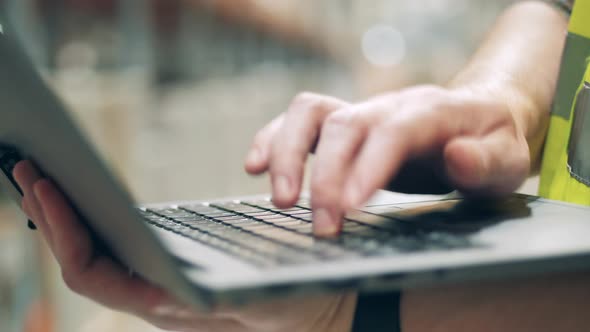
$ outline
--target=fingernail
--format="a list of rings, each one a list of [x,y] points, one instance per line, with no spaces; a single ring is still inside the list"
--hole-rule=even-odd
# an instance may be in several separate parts
[[[252,148],[247,157],[247,163],[252,164],[257,164],[259,163],[261,159],[261,155],[259,150],[256,148]]]
[[[283,175],[280,175],[275,178],[274,185],[277,191],[278,195],[282,197],[289,196],[291,191],[291,186],[290,181],[288,177]]]
[[[313,229],[315,234],[319,236],[331,236],[335,235],[338,231],[337,221],[327,208],[321,208],[313,211]]]

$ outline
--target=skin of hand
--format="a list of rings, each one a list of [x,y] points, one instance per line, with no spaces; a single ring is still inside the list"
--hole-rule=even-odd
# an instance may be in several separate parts
[[[566,20],[553,8],[546,4],[532,1],[514,5],[502,15],[483,44],[470,62],[447,87],[429,86],[413,87],[375,97],[367,101],[353,104],[327,96],[305,93],[296,97],[286,112],[280,115],[257,134],[245,162],[245,170],[251,174],[270,173],[274,203],[283,209],[292,206],[300,196],[304,166],[310,152],[316,152],[311,177],[311,195],[315,234],[328,237],[339,233],[343,213],[363,204],[381,187],[410,192],[439,193],[456,189],[473,196],[496,196],[510,193],[520,186],[531,170],[538,166],[547,125],[550,105],[555,87],[560,55],[563,48]]]
[[[505,104],[466,90],[453,90],[432,86],[419,86],[380,96],[358,104],[350,104],[325,96],[306,93],[297,97],[287,112],[280,116],[258,134],[246,162],[247,171],[256,175],[269,170],[273,187],[273,201],[277,206],[287,208],[295,203],[300,193],[304,167],[308,154],[316,149],[311,179],[311,200],[314,213],[314,231],[319,235],[332,235],[338,233],[344,212],[363,204],[380,188],[390,187],[394,189],[407,188],[407,182],[436,192],[453,187],[474,195],[498,195],[508,193],[519,187],[529,173],[530,161],[528,144],[524,133]],[[416,167],[406,167],[407,171],[400,172],[408,161]],[[412,168],[421,171],[412,173]],[[420,166],[426,163],[432,167]]]
[[[350,330],[356,302],[356,294],[325,295],[265,302],[241,308],[218,308],[210,312],[199,312],[177,301],[164,290],[135,275],[130,275],[125,268],[109,257],[98,253],[88,231],[76,215],[65,197],[50,180],[42,178],[30,161],[24,161],[17,164],[14,170],[14,176],[24,193],[22,208],[30,219],[34,221],[60,265],[63,278],[68,287],[75,292],[110,308],[135,315],[162,329],[178,331],[250,331],[254,332],[297,331],[332,331],[337,332]]]

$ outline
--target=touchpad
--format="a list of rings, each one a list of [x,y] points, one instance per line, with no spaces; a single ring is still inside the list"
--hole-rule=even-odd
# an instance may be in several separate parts
[[[365,211],[421,228],[430,229],[441,231],[446,230],[454,232],[474,232],[491,225],[514,219],[522,218],[532,215],[529,205],[531,198],[516,196],[511,196],[506,198],[496,199],[480,199],[476,200],[460,199],[400,204],[388,206],[377,206],[365,208]]]

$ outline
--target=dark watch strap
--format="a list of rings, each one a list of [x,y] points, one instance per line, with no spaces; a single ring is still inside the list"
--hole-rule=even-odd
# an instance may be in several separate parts
[[[368,294],[359,294],[355,314],[352,332],[401,332],[400,315],[400,307],[401,293],[396,291],[394,292]]]

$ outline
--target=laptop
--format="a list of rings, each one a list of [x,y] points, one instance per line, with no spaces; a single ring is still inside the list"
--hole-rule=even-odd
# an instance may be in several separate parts
[[[347,291],[374,292],[450,282],[590,268],[590,208],[517,194],[493,201],[469,201],[456,196],[413,196],[381,192],[365,207],[346,216],[340,237],[327,239],[312,236],[310,201],[303,196],[294,208],[282,210],[275,207],[268,196],[237,197],[229,199],[137,205],[113,176],[72,120],[55,94],[50,90],[16,42],[13,32],[5,24],[0,32],[0,184],[20,203],[21,193],[12,176],[14,164],[24,158],[30,159],[60,187],[96,238],[116,259],[146,279],[164,288],[185,302],[205,309],[218,305],[236,305],[277,297]]]

